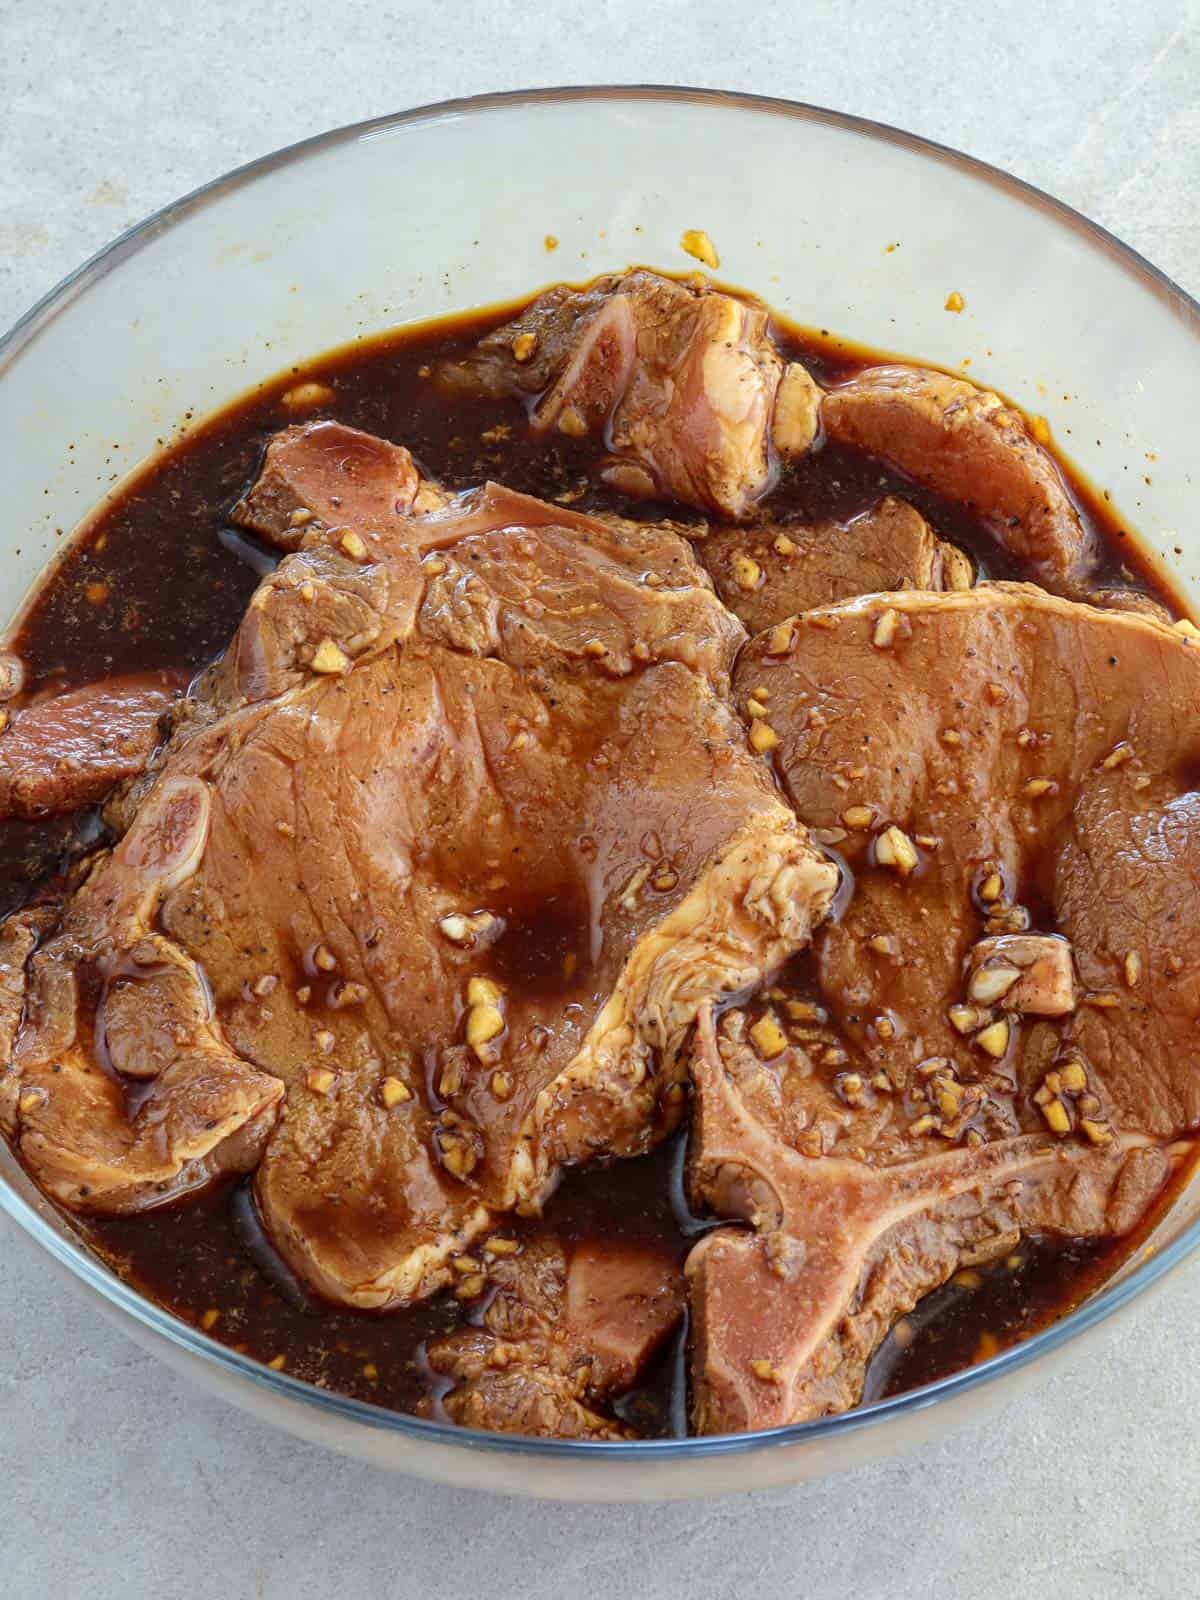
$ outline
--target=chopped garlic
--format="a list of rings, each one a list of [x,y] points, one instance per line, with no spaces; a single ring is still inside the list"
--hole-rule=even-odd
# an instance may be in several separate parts
[[[903,876],[907,876],[913,872],[919,863],[919,857],[913,843],[906,833],[895,825],[891,825],[878,836],[875,842],[875,859],[878,864],[891,867]]]
[[[989,1025],[975,1035],[975,1043],[989,1055],[996,1059],[1001,1059],[1007,1051],[1010,1035],[1010,1025],[1007,1020],[1002,1019]]]
[[[683,251],[711,269],[716,270],[720,265],[720,259],[715,247],[706,231],[697,229],[688,229],[683,232],[680,239],[680,245]]]
[[[412,1098],[411,1092],[402,1080],[394,1076],[388,1076],[383,1081],[381,1088],[381,1097],[384,1107],[389,1110],[400,1104],[407,1102]]]
[[[981,967],[973,975],[970,982],[968,992],[971,1001],[984,1006],[992,1005],[1009,991],[1022,975],[1019,968],[1004,963],[989,967]]]
[[[890,647],[894,640],[896,633],[898,621],[897,612],[891,607],[882,612],[875,625],[872,636],[872,642],[875,647],[881,649]]]
[[[752,591],[759,585],[762,575],[760,565],[745,553],[739,552],[733,556],[731,563],[734,577],[739,587],[746,591]]]
[[[499,1004],[504,992],[494,981],[480,976],[476,976],[469,979],[467,990],[467,999],[469,1005]]]
[[[1113,1131],[1107,1124],[1091,1119],[1081,1119],[1080,1127],[1088,1139],[1095,1145],[1102,1146],[1110,1144],[1113,1140]]]
[[[1059,1073],[1061,1088],[1072,1094],[1077,1094],[1086,1089],[1087,1083],[1086,1071],[1083,1064],[1079,1059],[1075,1058],[1067,1062]]]
[[[771,1059],[782,1053],[787,1047],[786,1037],[772,1013],[767,1013],[749,1029],[751,1039],[760,1056],[765,1059]]]
[[[467,1042],[477,1054],[482,1054],[482,1048],[504,1031],[504,1017],[495,1004],[475,1004],[468,1013],[466,1031]]]
[[[335,641],[328,637],[321,640],[313,654],[311,665],[314,671],[325,674],[337,674],[346,672],[351,666],[349,658]]]
[[[1061,1135],[1070,1132],[1071,1125],[1069,1114],[1061,1100],[1054,1098],[1042,1107],[1043,1115],[1048,1125],[1053,1132]]]
[[[791,648],[794,638],[794,619],[790,618],[773,626],[768,636],[766,647],[766,653],[770,655],[779,655],[786,654]]]
[[[282,394],[281,401],[288,410],[303,410],[330,403],[334,398],[334,391],[327,385],[312,380],[294,385]]]

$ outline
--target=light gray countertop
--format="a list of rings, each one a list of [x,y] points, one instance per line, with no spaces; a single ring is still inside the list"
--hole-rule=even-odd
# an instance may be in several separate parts
[[[0,1234],[0,1589],[7,1600],[95,1597],[405,1595],[715,1597],[784,1594],[862,1600],[939,1592],[956,1600],[1168,1596],[1191,1589],[1200,1558],[1200,1366],[1191,1316],[1200,1316],[1200,1267],[1186,1268],[1079,1366],[1000,1416],[907,1458],[808,1488],[694,1506],[568,1508],[469,1495],[384,1475],[295,1442],[192,1389],[90,1313],[24,1235],[3,1222]],[[678,82],[746,89],[820,103],[894,122],[997,163],[1085,210],[1200,295],[1200,0],[1084,1],[980,7],[926,0],[908,6],[767,0],[743,8],[707,0],[568,0],[393,4],[198,0],[0,0],[0,325],[6,325],[72,267],[140,216],[244,160],[327,127],[422,102],[490,89],[569,82]]]

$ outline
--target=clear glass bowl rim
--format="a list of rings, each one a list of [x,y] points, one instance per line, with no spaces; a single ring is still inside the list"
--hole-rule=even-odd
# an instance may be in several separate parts
[[[492,1434],[418,1418],[331,1393],[237,1354],[143,1297],[77,1244],[58,1235],[25,1199],[0,1180],[0,1207],[61,1264],[115,1307],[187,1353],[275,1394],[280,1399],[332,1414],[342,1421],[467,1450],[574,1460],[681,1460],[796,1445],[877,1425],[969,1393],[1029,1365],[1114,1315],[1200,1248],[1200,1218],[1126,1276],[1026,1342],[932,1384],[846,1413],[786,1427],[732,1435],[624,1442],[587,1442]],[[659,85],[597,85],[508,91],[437,102],[338,128],[292,144],[237,168],[161,208],[107,244],[34,304],[0,340],[0,376],[7,372],[47,326],[76,299],[163,232],[229,192],[336,147],[409,125],[454,116],[480,118],[514,108],[576,102],[696,104],[740,109],[833,126],[863,138],[899,146],[1003,191],[1105,254],[1176,315],[1200,356],[1200,304],[1163,272],[1100,225],[1036,187],[978,159],[894,126],[800,102],[738,92]]]

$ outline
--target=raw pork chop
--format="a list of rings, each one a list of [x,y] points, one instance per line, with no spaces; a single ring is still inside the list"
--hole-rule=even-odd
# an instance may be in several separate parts
[[[443,380],[498,394],[517,393],[531,397],[534,431],[580,437],[600,432],[615,456],[600,476],[639,499],[663,496],[737,517],[744,515],[775,480],[773,449],[786,456],[804,453],[812,443],[818,427],[819,390],[800,364],[786,365],[769,337],[767,309],[758,302],[637,270],[575,291],[561,286],[547,292],[514,321],[484,339],[473,359],[444,371]]]
[[[743,750],[723,698],[742,630],[717,601],[685,542],[668,532],[610,526],[493,487],[420,517],[374,505],[368,524],[318,530],[259,587],[233,645],[189,703],[120,843],[92,872],[30,964],[25,1014],[2,1085],[24,1160],[59,1202],[82,1209],[139,1210],[258,1162],[257,1196],[267,1230],[292,1267],[331,1299],[377,1308],[407,1302],[450,1281],[450,1261],[503,1210],[535,1207],[563,1164],[644,1149],[682,1114],[682,1043],[704,1002],[751,988],[803,944],[831,898],[837,876],[772,789],[760,759]]]
[[[991,392],[934,370],[896,366],[873,367],[823,396],[820,418],[829,437],[885,460],[908,477],[976,513],[989,528],[997,541],[1034,572],[1040,582],[1053,592],[1075,597],[1084,594],[1084,581],[1094,561],[1094,550],[1054,460],[1032,437],[1024,418]]]
[[[750,726],[776,737],[779,774],[802,820],[845,855],[855,894],[763,1001],[714,1021],[702,1013],[693,1065],[698,1111],[691,1151],[695,1199],[754,1228],[710,1234],[689,1258],[694,1314],[696,1423],[704,1432],[762,1426],[837,1411],[858,1401],[866,1361],[896,1318],[963,1265],[1004,1252],[1025,1229],[1076,1235],[1125,1233],[1137,1223],[1170,1174],[1174,1142],[1200,1124],[1200,793],[1200,649],[1194,636],[1144,616],[1096,611],[1021,585],[985,585],[965,594],[878,596],[810,613],[758,636],[740,658],[734,690],[760,708]]]

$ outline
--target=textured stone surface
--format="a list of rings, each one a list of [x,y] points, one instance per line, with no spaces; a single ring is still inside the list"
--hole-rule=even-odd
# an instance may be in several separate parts
[[[90,1314],[22,1234],[0,1223],[0,1479],[5,1489],[0,1584],[5,1598],[229,1595],[301,1600],[330,1595],[638,1596],[638,1600],[804,1594],[807,1600],[872,1600],[938,1592],[959,1600],[1165,1596],[1189,1590],[1200,1554],[1195,1508],[1200,1487],[1200,1372],[1191,1317],[1200,1313],[1200,1269],[1185,1270],[1078,1368],[984,1425],[907,1458],[803,1489],[691,1507],[593,1508],[538,1506],[440,1490],[357,1466],[293,1441],[193,1390]],[[146,212],[249,157],[339,123],[442,97],[534,83],[673,81],[747,89],[822,103],[894,122],[996,162],[1075,204],[1134,245],[1194,293],[1200,293],[1200,10],[1199,0],[964,7],[926,0],[903,7],[769,0],[741,9],[709,0],[558,0],[552,8],[517,0],[310,4],[0,0],[0,323],[5,325],[89,253]]]

